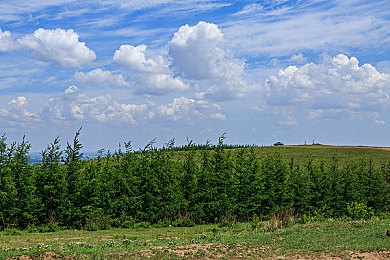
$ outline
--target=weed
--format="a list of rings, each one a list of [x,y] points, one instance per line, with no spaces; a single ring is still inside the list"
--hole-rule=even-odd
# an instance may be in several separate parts
[[[296,222],[296,218],[293,212],[295,212],[294,211],[288,208],[280,208],[272,214],[269,220],[263,222],[263,231],[266,232],[271,232],[276,230],[279,229],[293,226]]]
[[[21,235],[21,231],[20,231],[15,228],[7,228],[5,229],[4,230],[4,234],[10,236],[12,236]]]
[[[134,225],[134,229],[146,229],[150,227],[150,223],[146,222],[138,222],[140,223],[135,223]]]
[[[173,222],[172,221],[172,226],[177,227],[194,227],[196,224],[190,219],[186,217],[182,217],[177,220]]]

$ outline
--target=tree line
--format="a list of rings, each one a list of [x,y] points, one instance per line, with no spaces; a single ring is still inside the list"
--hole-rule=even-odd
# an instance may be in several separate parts
[[[368,158],[340,163],[336,155],[332,155],[326,160],[309,158],[305,161],[297,161],[293,158],[285,160],[280,153],[274,152],[260,155],[253,146],[240,146],[235,149],[224,144],[225,134],[220,137],[216,146],[208,142],[200,146],[189,141],[185,146],[175,147],[173,139],[160,148],[156,148],[154,140],[138,151],[133,150],[130,142],[124,142],[124,147],[120,147],[112,153],[99,150],[95,159],[83,160],[82,145],[79,140],[80,128],[73,140],[62,150],[59,136],[41,152],[42,158],[41,163],[31,164],[29,160],[30,143],[23,138],[22,142],[8,144],[5,133],[0,139],[0,229],[13,228],[23,229],[33,226],[57,225],[64,228],[86,228],[92,230],[113,227],[130,227],[137,223],[168,223],[178,225],[186,225],[232,221],[246,221],[256,218],[267,218],[274,212],[284,208],[291,210],[298,216],[311,216],[320,214],[327,217],[352,216],[358,206],[375,214],[388,212],[390,208],[390,163],[384,161],[379,168]]]

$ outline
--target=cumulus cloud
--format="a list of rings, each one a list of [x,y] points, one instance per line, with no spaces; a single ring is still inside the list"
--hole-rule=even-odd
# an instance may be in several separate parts
[[[133,77],[135,81],[136,93],[141,94],[162,95],[178,91],[182,91],[188,89],[189,85],[184,83],[179,77],[174,77],[168,67],[167,63],[162,56],[157,56],[153,58],[147,59],[146,54],[147,46],[145,45],[136,46],[126,45],[122,45],[119,49],[114,52],[113,61],[118,65],[125,68]]]
[[[26,97],[23,96],[19,96],[15,99],[11,100],[8,104],[12,105],[19,108],[24,107],[26,104],[27,106],[27,101]]]
[[[115,102],[109,94],[95,96],[91,97],[81,92],[78,87],[73,85],[67,88],[62,95],[50,99],[43,111],[44,116],[49,117],[54,117],[54,120],[61,120],[65,119],[69,121],[76,120],[81,120],[105,122],[114,122],[118,121],[123,122],[129,122],[133,124],[137,124],[137,115],[142,117],[147,108],[147,104],[126,104]]]
[[[204,100],[199,100],[183,97],[175,98],[170,104],[166,105],[159,106],[157,109],[157,113],[161,116],[167,118],[171,120],[176,121],[182,120],[191,121],[195,118],[202,119],[212,118],[213,119],[224,120],[225,116],[221,113],[216,111],[222,110],[219,106],[215,104],[211,104]]]
[[[93,70],[86,73],[82,72],[76,72],[74,75],[75,80],[81,83],[88,84],[107,84],[113,86],[128,86],[130,85],[122,75],[114,75],[109,71],[105,71],[99,68]]]
[[[6,52],[11,51],[18,48],[18,47],[13,38],[10,31],[2,31],[1,27],[0,30],[0,51],[2,52]]]
[[[202,80],[205,79],[220,77],[222,73],[220,70],[219,64],[224,61],[225,55],[224,50],[217,46],[222,42],[223,36],[222,31],[214,24],[200,21],[197,25],[193,26],[186,25],[181,27],[174,35],[169,45],[169,53],[173,60],[172,63],[172,68],[180,75],[185,78]]]
[[[183,82],[180,78],[174,77],[169,74],[140,74],[136,76],[137,81],[136,86],[136,93],[141,94],[161,95],[171,93],[178,91],[183,91],[189,88],[189,85]]]
[[[86,46],[84,42],[80,42],[78,34],[72,30],[54,29],[56,30],[48,30],[40,28],[36,30],[33,34],[24,36],[17,41],[23,47],[32,50],[33,53],[44,60],[54,62],[64,67],[80,67],[81,65],[90,63],[96,58],[96,54]]]
[[[115,51],[113,59],[115,63],[128,69],[137,72],[146,72],[161,73],[168,72],[166,65],[164,63],[163,59],[160,55],[154,59],[146,59],[145,54],[146,54],[147,46],[145,45],[134,46],[128,45],[122,45],[119,49]]]
[[[318,111],[311,116],[320,115],[325,111],[375,111],[382,110],[389,107],[390,83],[390,74],[381,73],[377,71],[375,67],[370,64],[364,64],[360,66],[357,58],[353,57],[350,58],[343,54],[340,54],[334,57],[323,55],[321,60],[318,64],[312,63],[308,63],[300,67],[294,66],[290,66],[283,70],[279,71],[278,75],[270,76],[266,81],[265,85],[268,92],[268,104],[276,106],[297,106]]]
[[[131,46],[133,45],[123,45],[113,54],[113,60],[115,64],[125,69],[134,82],[135,90],[136,94],[161,95],[188,90],[193,83],[198,92],[194,95],[199,99],[211,99],[220,101],[239,98],[254,89],[243,80],[245,65],[245,61],[233,57],[233,53],[230,50],[221,48],[224,44],[222,32],[217,25],[200,21],[197,25],[193,26],[186,25],[179,28],[171,40],[168,45],[168,57],[161,56],[147,57],[147,45]]]
[[[4,128],[7,124],[10,125],[16,125],[18,122],[24,126],[29,122],[34,122],[41,121],[37,112],[33,112],[30,108],[26,96],[18,96],[7,103],[7,105],[0,109],[0,119],[2,118],[4,124]]]
[[[172,59],[171,67],[175,73],[185,79],[199,81],[208,81],[209,88],[199,93],[210,98],[223,99],[228,98],[228,99],[240,97],[245,92],[246,82],[242,79],[244,72],[245,62],[241,60],[234,58],[231,52],[222,48],[224,44],[223,39],[223,34],[216,24],[201,21],[197,25],[193,26],[186,25],[181,27],[174,35],[169,44],[169,54]]]

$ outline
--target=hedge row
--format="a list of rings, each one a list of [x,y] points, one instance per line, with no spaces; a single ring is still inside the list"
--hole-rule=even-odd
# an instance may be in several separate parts
[[[265,218],[281,208],[287,208],[299,216],[323,215],[328,217],[353,216],[354,209],[359,208],[378,214],[390,210],[390,163],[385,163],[375,169],[371,160],[366,158],[359,160],[339,163],[337,156],[323,160],[308,159],[303,162],[282,159],[281,154],[273,153],[260,155],[252,146],[227,150],[224,144],[225,135],[221,136],[217,145],[207,144],[208,149],[200,149],[191,142],[180,149],[175,149],[173,141],[168,142],[163,148],[157,149],[152,141],[143,150],[133,151],[130,142],[125,142],[124,151],[120,148],[113,153],[103,154],[103,150],[99,150],[97,158],[82,161],[82,146],[79,141],[80,129],[71,143],[67,143],[67,147],[62,151],[58,137],[42,153],[42,162],[37,164],[29,163],[30,143],[23,138],[23,142],[7,144],[5,134],[0,140],[0,227],[22,229],[33,226],[56,225],[67,228],[84,228],[93,229],[134,225],[134,223],[171,223],[186,225],[194,223],[212,223],[224,221],[244,221],[255,218]]]

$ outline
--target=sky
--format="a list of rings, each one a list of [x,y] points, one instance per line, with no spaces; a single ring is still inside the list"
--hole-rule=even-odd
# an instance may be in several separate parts
[[[218,137],[226,133],[225,143],[238,144],[271,145],[278,141],[288,144],[320,143],[334,145],[363,145],[390,146],[390,1],[334,0],[267,0],[263,1],[165,0],[142,1],[138,0],[82,1],[76,0],[6,1],[0,0],[0,134],[5,134],[8,142],[22,142],[23,135],[31,144],[31,151],[41,151],[59,135],[64,149],[67,142],[72,142],[77,130],[82,128],[79,138],[85,151],[115,150],[130,140],[134,150],[142,148],[155,139],[155,147],[161,147],[173,139],[177,146],[191,141],[199,144],[218,143]]]

